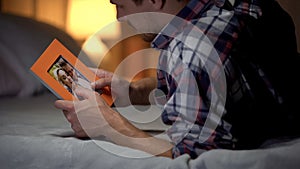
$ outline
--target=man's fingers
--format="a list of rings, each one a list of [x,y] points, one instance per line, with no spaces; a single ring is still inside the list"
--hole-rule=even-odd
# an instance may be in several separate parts
[[[104,73],[100,73],[103,71],[101,69],[93,68],[90,67],[89,69],[94,73],[95,73],[96,76],[101,77],[102,77]]]
[[[103,78],[112,77],[113,74],[110,72],[106,71],[102,69],[93,68],[89,68],[90,70],[96,74],[96,76],[100,77],[98,78]]]
[[[89,68],[92,72],[96,73],[97,69],[98,68],[89,67]]]
[[[71,124],[75,122],[76,118],[75,115],[76,117],[75,112],[71,112],[64,110],[63,109],[63,113],[66,118]]]
[[[92,68],[90,67],[89,69],[96,74],[96,76],[100,78],[100,79],[96,81],[91,83],[91,85],[92,89],[96,90],[101,89],[108,86],[111,86],[112,76],[113,78],[113,73],[111,72],[106,71],[102,69]]]
[[[54,104],[56,108],[63,110],[70,111],[74,111],[74,105],[73,101],[61,100],[56,100]]]
[[[91,87],[94,89],[99,89],[103,88],[107,86],[110,86],[111,84],[111,80],[113,79],[109,78],[102,78],[98,80],[92,83],[91,82]]]
[[[97,93],[91,90],[81,87],[77,87],[75,90],[76,95],[83,98],[84,99],[88,99],[92,97],[96,94],[97,94]]]

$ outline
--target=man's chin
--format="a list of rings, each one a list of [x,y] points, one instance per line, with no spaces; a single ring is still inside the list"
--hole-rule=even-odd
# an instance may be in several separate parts
[[[146,42],[152,42],[155,38],[157,35],[158,34],[148,33],[143,33],[142,35],[141,33],[142,39]]]

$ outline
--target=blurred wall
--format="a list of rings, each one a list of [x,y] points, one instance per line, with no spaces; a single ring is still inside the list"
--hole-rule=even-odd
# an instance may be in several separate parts
[[[67,20],[68,4],[72,0],[0,0],[0,6],[1,12],[14,14],[31,18],[53,25],[67,32]],[[110,49],[109,53],[96,53],[96,60],[101,58],[101,63],[97,64],[98,67],[111,71],[114,71],[120,64],[124,59],[136,52],[144,49],[149,47],[149,43],[144,42],[139,36],[133,36],[135,37],[130,37],[123,40]],[[146,65],[150,62],[158,62],[155,60],[145,60],[143,56],[131,63],[133,65]],[[138,74],[137,73],[136,78],[141,78],[147,76],[153,76],[155,75],[154,71],[150,71],[146,70]],[[134,66],[128,66],[122,68],[121,75],[125,77],[132,72]],[[98,41],[103,41],[105,45],[112,42],[110,41],[115,41],[115,39],[100,39],[98,36]],[[76,39],[79,44],[84,44],[84,40],[80,39]],[[128,34],[127,29],[123,29],[121,34]],[[139,55],[144,55],[144,53],[140,53]],[[99,6],[100,11],[102,6]]]
[[[15,14],[33,18],[37,20],[49,23],[66,31],[66,21],[68,4],[71,0],[0,0],[0,8],[2,12],[12,13]],[[119,43],[112,49],[110,53],[103,57],[106,57],[101,64],[100,67],[113,71],[126,57],[137,51],[147,48],[149,48],[149,44],[144,42],[138,37],[131,37]],[[278,1],[286,11],[290,14],[294,21],[296,28],[296,33],[298,45],[298,50],[300,53],[300,0],[278,0]],[[136,63],[141,64],[146,64],[149,62],[156,62],[156,60],[153,61],[145,60],[143,61],[136,61]],[[125,69],[124,68],[124,72],[130,72],[130,67],[129,67]],[[127,34],[126,30],[122,29],[122,34]],[[146,75],[154,75],[154,73],[144,73],[146,77]],[[109,39],[104,42],[109,44]]]
[[[28,17],[51,24],[55,26],[64,30],[66,26],[66,14],[68,2],[68,0],[1,0],[1,11],[6,13],[10,13],[14,14]]]

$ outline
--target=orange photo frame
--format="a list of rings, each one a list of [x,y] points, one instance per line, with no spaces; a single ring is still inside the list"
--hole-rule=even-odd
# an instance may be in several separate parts
[[[64,62],[70,65],[74,70],[79,75],[90,84],[90,83],[99,79],[87,66],[83,63],[72,53],[58,40],[54,39],[48,47],[31,67],[31,71],[40,79],[42,83],[60,99],[69,100],[78,100],[78,98],[70,91],[66,85],[59,80],[57,72],[55,76],[54,69],[58,72],[59,66],[58,62]],[[112,99],[110,90],[108,87],[101,89],[101,97],[105,100],[107,104],[111,106],[113,103],[113,99]],[[63,79],[67,79],[65,75]],[[72,77],[71,79],[70,81],[72,81]]]

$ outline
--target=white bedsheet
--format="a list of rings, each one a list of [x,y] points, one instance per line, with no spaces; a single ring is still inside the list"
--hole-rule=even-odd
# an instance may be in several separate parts
[[[53,103],[56,98],[50,94],[46,94],[28,99],[0,99],[0,169],[93,169],[97,168],[104,169],[108,168],[119,169],[146,169],[150,168],[189,169],[276,169],[300,169],[300,139],[280,144],[268,149],[242,151],[216,150],[209,151],[204,153],[194,160],[190,159],[189,155],[184,155],[174,160],[161,157],[149,157],[147,153],[120,146],[104,141],[81,140],[73,137],[73,133],[68,123],[60,111],[54,108]],[[102,147],[107,147],[114,150],[114,154],[101,148]],[[158,125],[159,121],[156,121],[154,126]],[[132,154],[136,157],[132,159]],[[156,126],[160,128],[165,126]]]

